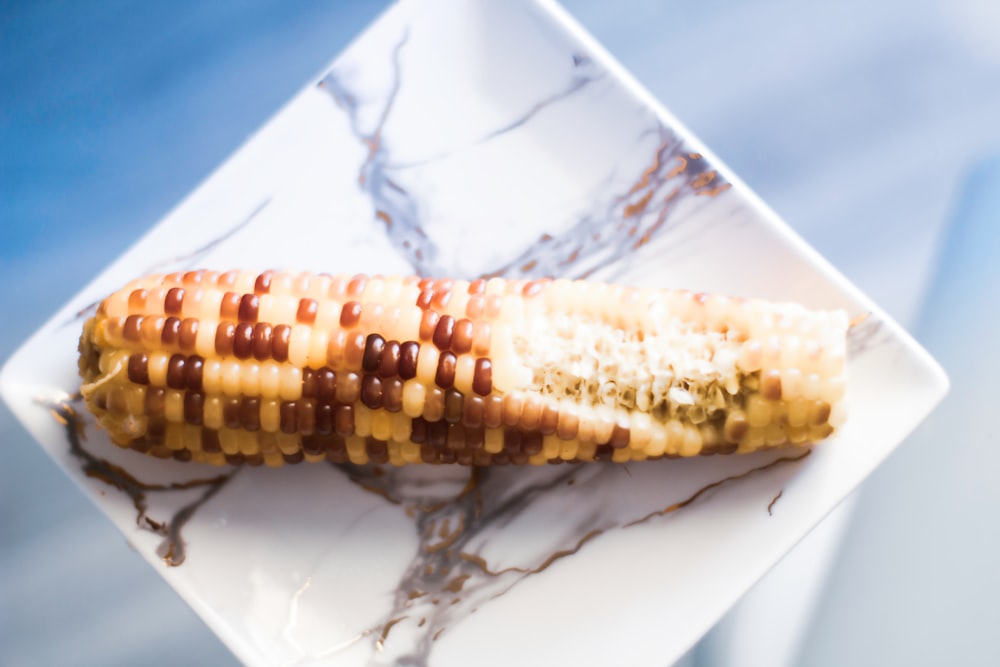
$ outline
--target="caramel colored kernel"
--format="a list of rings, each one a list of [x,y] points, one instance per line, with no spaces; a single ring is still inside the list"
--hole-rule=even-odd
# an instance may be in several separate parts
[[[354,411],[352,405],[337,405],[333,410],[333,422],[334,432],[341,437],[347,437],[353,435],[354,431]]]
[[[130,292],[128,299],[128,307],[129,311],[139,311],[144,309],[148,291],[145,289],[137,289]]]
[[[543,410],[539,430],[542,435],[550,435],[557,432],[560,413],[558,407],[551,403],[545,403]]]
[[[436,311],[430,310],[425,310],[422,315],[419,330],[419,337],[421,341],[431,341],[435,336],[436,330],[439,323],[440,317]]]
[[[463,318],[457,321],[454,326],[451,347],[458,354],[463,354],[471,351],[473,344],[474,325],[471,320]]]
[[[543,446],[543,436],[537,432],[523,434],[521,442],[521,451],[528,456],[533,456],[541,453]]]
[[[162,337],[162,331],[165,321],[163,317],[144,317],[140,325],[140,338],[143,345],[149,348],[154,348],[159,345]]]
[[[196,346],[199,321],[195,318],[186,318],[181,321],[178,333],[178,340],[179,346],[183,351],[193,352]]]
[[[493,429],[499,428],[504,422],[504,397],[497,395],[490,395],[483,399],[484,401],[483,425],[488,428]]]
[[[361,386],[361,379],[358,373],[352,372],[338,373],[335,394],[335,398],[338,403],[347,405],[351,405],[359,399]]]
[[[164,346],[168,347],[176,345],[179,337],[180,319],[176,317],[169,317],[164,321],[161,336],[161,341]]]
[[[217,354],[221,356],[227,356],[232,355],[235,335],[235,324],[231,322],[221,322],[216,329],[215,344],[215,349]],[[167,328],[165,326],[164,333],[166,337]]]
[[[340,323],[341,327],[347,329],[355,327],[361,319],[362,309],[361,304],[355,301],[349,301],[343,305],[341,312]]]
[[[296,321],[301,324],[310,325],[315,323],[318,311],[318,302],[310,298],[301,298],[298,307],[296,314]]]
[[[143,317],[140,315],[133,314],[128,316],[125,321],[122,334],[125,340],[136,343],[140,341],[141,335],[141,325]]]
[[[238,318],[241,302],[241,295],[234,292],[226,292],[223,296],[220,305],[220,320],[237,320]]]
[[[464,398],[463,406],[462,423],[469,428],[478,428],[482,426],[483,422],[485,405],[483,399],[478,396],[468,396]]]
[[[620,449],[625,447],[629,444],[630,436],[630,431],[628,427],[616,422],[613,428],[609,444],[616,449]]]
[[[302,398],[316,398],[317,392],[317,371],[307,367],[302,369]]]
[[[442,447],[446,444],[447,438],[448,426],[447,422],[441,421],[432,421],[427,423],[427,437],[426,442],[431,445],[438,448]]]
[[[163,416],[165,409],[165,389],[158,387],[148,387],[145,398],[145,413],[147,417],[154,418]]]
[[[446,445],[449,449],[458,450],[463,450],[466,446],[466,431],[464,426],[459,423],[448,423],[447,428]]]
[[[461,421],[463,413],[463,397],[461,393],[454,389],[450,389],[445,392],[445,406],[444,419],[449,423],[456,423]]]
[[[254,293],[260,295],[269,293],[272,281],[273,271],[265,271],[257,276],[254,286]]]
[[[185,290],[180,287],[174,287],[168,290],[164,302],[164,313],[167,315],[180,315],[182,310],[182,306]]]
[[[298,402],[297,416],[298,424],[298,431],[301,435],[306,436],[311,435],[316,432],[316,403],[312,400],[303,400]]]

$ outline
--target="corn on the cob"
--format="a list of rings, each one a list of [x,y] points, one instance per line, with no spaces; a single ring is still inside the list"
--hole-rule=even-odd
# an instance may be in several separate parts
[[[192,271],[139,279],[104,300],[83,328],[79,364],[86,402],[116,444],[163,457],[209,462],[279,465],[304,461],[491,464],[605,460],[625,461],[751,451],[790,444],[810,444],[827,437],[843,419],[847,316],[842,312],[814,312],[793,304],[775,304],[679,291],[629,288],[585,281],[480,279],[475,281],[307,274]]]

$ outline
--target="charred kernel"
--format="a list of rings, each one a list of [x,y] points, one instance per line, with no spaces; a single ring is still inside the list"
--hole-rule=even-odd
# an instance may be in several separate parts
[[[450,389],[445,392],[444,400],[445,404],[444,419],[449,423],[457,423],[461,421],[463,413],[463,397],[461,393],[454,389]]]
[[[366,337],[361,366],[364,371],[369,373],[373,373],[378,369],[382,351],[385,345],[385,341],[383,337],[373,332]]]
[[[614,425],[609,443],[613,448],[618,449],[624,448],[629,444],[630,438],[630,429],[617,421]]]
[[[499,395],[489,395],[484,400],[483,425],[488,428],[498,428],[503,424],[504,408],[504,398]]]
[[[360,394],[361,380],[359,374],[352,372],[338,374],[335,394],[335,398],[338,403],[347,405],[351,405],[357,401]]]
[[[484,430],[481,428],[465,426],[465,441],[466,447],[472,450],[482,450],[485,440]]]
[[[386,410],[393,413],[397,412],[402,408],[403,394],[403,382],[398,378],[388,378],[382,380],[383,398],[383,405]]]
[[[122,333],[123,337],[130,342],[139,342],[141,337],[141,325],[143,317],[140,315],[136,315],[132,314],[126,318]]]
[[[215,349],[217,354],[221,356],[228,356],[232,354],[235,334],[235,324],[231,322],[222,322],[217,327],[215,339]]]
[[[260,430],[260,400],[255,397],[244,397],[240,403],[240,423],[243,429],[253,432]]]
[[[298,432],[304,436],[311,435],[316,432],[317,425],[316,418],[316,403],[312,400],[304,400],[298,402],[298,408],[297,412],[298,422]]]
[[[256,294],[243,294],[240,300],[238,311],[238,318],[240,322],[254,323],[258,319],[260,300]]]
[[[317,392],[317,377],[318,371],[314,371],[313,369],[307,367],[302,369],[302,398],[316,398]]]
[[[169,317],[164,321],[161,336],[161,341],[163,345],[168,347],[176,344],[179,337],[180,319],[176,317]]]
[[[220,319],[225,320],[238,320],[241,303],[241,295],[234,292],[226,292],[223,296],[220,305]]]
[[[539,431],[543,435],[551,435],[557,431],[560,413],[558,407],[551,403],[546,403],[543,409]]]
[[[451,346],[454,333],[455,322],[454,318],[449,315],[442,315],[438,321],[433,334],[433,343],[441,350],[448,350]]]
[[[472,350],[474,327],[471,320],[463,318],[457,321],[454,326],[451,347],[458,354],[463,354]]]
[[[196,355],[188,358],[186,365],[186,383],[188,391],[202,392],[202,384],[204,364],[204,359]]]
[[[396,376],[399,372],[399,364],[401,347],[398,341],[388,341],[383,346],[378,363],[378,373],[383,378]]]
[[[367,407],[371,409],[377,409],[382,407],[383,403],[383,397],[382,384],[380,379],[373,375],[364,375],[361,384],[361,402]]]
[[[180,315],[182,309],[183,299],[186,291],[180,287],[174,287],[168,290],[164,302],[164,313],[167,315]]]
[[[296,321],[302,324],[311,325],[315,323],[318,311],[318,302],[310,298],[301,298],[298,307],[296,314]]]
[[[354,434],[354,413],[352,405],[337,405],[334,409],[333,413],[334,425],[334,431],[338,436],[347,437]]]
[[[446,444],[447,438],[448,424],[443,421],[436,421],[427,423],[427,443],[435,447],[442,447]]]
[[[272,271],[266,271],[258,275],[255,281],[254,290],[255,294],[267,294],[270,290],[273,273]]]
[[[535,432],[525,433],[522,437],[521,449],[523,453],[529,456],[533,456],[541,453],[543,446],[543,437],[541,433]]]
[[[488,358],[480,358],[476,360],[475,371],[473,377],[473,391],[478,394],[484,396],[490,395],[492,391],[492,361]]]
[[[298,415],[297,404],[294,400],[287,402],[282,402],[280,408],[280,429],[282,433],[291,434],[296,433],[298,429]]]
[[[484,410],[484,400],[478,396],[464,396],[462,421],[467,427],[474,428],[478,428],[483,424]]]
[[[315,432],[319,435],[328,435],[333,433],[334,429],[333,406],[329,403],[321,403],[316,405],[315,418]]]
[[[149,387],[146,392],[145,399],[145,413],[147,417],[160,417],[164,414],[165,406],[165,389],[158,387]]]
[[[399,353],[398,374],[403,380],[407,380],[416,376],[419,347],[419,343],[412,341],[407,341],[400,346]]]
[[[219,440],[218,431],[211,429],[202,429],[201,436],[201,447],[203,452],[208,453],[217,453],[221,451]]]
[[[253,354],[253,324],[242,322],[235,325],[233,342],[233,353],[236,358],[241,359],[249,359]]]
[[[340,321],[341,327],[347,329],[355,327],[360,320],[362,312],[362,308],[361,304],[355,301],[349,301],[342,306]]]
[[[186,361],[184,356],[180,354],[173,354],[168,363],[166,379],[167,386],[173,389],[182,389],[186,386],[185,365]]]
[[[328,368],[322,368],[314,373],[316,388],[315,395],[318,400],[328,402],[333,400],[335,396],[336,386],[336,377],[333,371]]]
[[[412,420],[410,440],[415,443],[420,444],[426,442],[427,432],[427,422],[423,419],[418,417]]]
[[[504,444],[503,451],[510,453],[521,451],[522,445],[522,439],[520,431],[513,429],[506,429],[504,435]]]
[[[181,349],[187,351],[194,351],[197,339],[197,335],[199,326],[199,321],[195,318],[186,318],[181,321],[178,333],[178,342]]]
[[[240,428],[241,424],[241,406],[240,399],[236,398],[225,398],[223,404],[223,420],[224,424],[227,428],[234,429]]]
[[[602,444],[596,446],[594,454],[594,461],[610,461],[613,455],[614,447],[609,444]]]
[[[460,450],[466,448],[466,435],[464,426],[459,423],[450,423],[447,427],[446,445],[449,449]]]
[[[430,310],[425,310],[422,315],[419,330],[419,337],[421,341],[430,341],[435,337],[436,329],[439,323],[440,317],[436,311]]]
[[[288,355],[291,332],[291,327],[285,324],[281,324],[274,327],[272,332],[271,347],[271,357],[278,362],[284,362],[288,360]]]
[[[444,352],[440,355],[435,378],[435,384],[443,389],[451,388],[454,383],[457,358],[452,352]]]
[[[148,357],[146,354],[133,354],[129,356],[128,367],[128,380],[136,384],[146,385],[149,384]]]
[[[429,309],[435,292],[431,289],[425,289],[419,293],[415,303],[417,306],[423,310]]]
[[[203,421],[204,395],[200,393],[190,391],[185,393],[184,400],[184,419],[188,424],[197,425],[201,425]]]

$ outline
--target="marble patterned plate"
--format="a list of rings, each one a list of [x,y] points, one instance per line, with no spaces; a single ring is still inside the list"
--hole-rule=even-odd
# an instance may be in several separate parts
[[[934,407],[948,387],[941,369],[907,335],[798,238],[559,8],[549,1],[408,0],[392,7],[210,178],[49,321],[9,362],[2,374],[2,395],[44,448],[133,545],[248,665],[668,664],[684,652],[816,523],[868,475]],[[335,272],[415,272],[441,275],[578,276],[796,301],[872,315],[850,332],[848,425],[809,456],[785,452],[627,465],[601,464],[520,469],[413,468],[397,470],[325,465],[223,469],[153,459],[115,448],[76,410],[76,341],[82,320],[98,299],[137,274],[192,267],[295,268]]]

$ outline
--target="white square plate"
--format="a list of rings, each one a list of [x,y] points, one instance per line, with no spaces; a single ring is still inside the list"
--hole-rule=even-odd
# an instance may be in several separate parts
[[[667,664],[682,654],[758,579],[882,461],[943,397],[948,383],[938,366],[902,330],[793,234],[557,6],[547,1],[409,0],[395,5],[184,202],[56,315],[9,361],[2,374],[3,397],[51,456],[245,663],[257,665],[358,664]],[[474,490],[461,493],[471,471],[461,468],[366,470],[321,465],[222,470],[225,482],[177,489],[177,483],[219,475],[221,470],[145,457],[115,448],[88,424],[79,450],[45,405],[76,391],[76,339],[87,307],[137,274],[195,267],[264,269],[275,266],[342,273],[419,273],[465,277],[497,272],[515,276],[581,276],[794,301],[873,315],[850,332],[848,425],[806,459],[767,466],[788,452],[628,465],[601,464],[483,471]],[[163,561],[173,535],[173,557],[187,556],[176,568]],[[133,500],[141,495],[149,508],[139,518]]]

